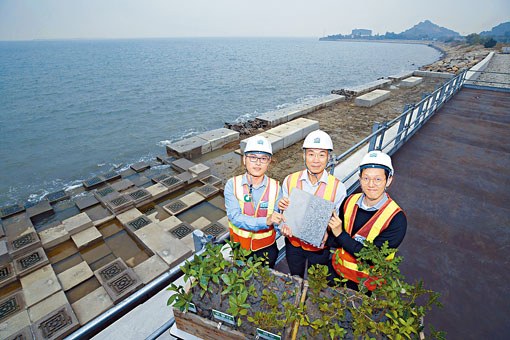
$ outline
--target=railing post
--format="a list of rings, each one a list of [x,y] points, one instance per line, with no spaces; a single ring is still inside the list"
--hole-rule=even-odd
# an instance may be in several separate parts
[[[375,149],[376,139],[377,141],[377,135],[374,135],[371,139],[370,141],[368,150],[369,152]],[[374,122],[372,130],[372,133],[376,132],[379,128],[380,127],[380,123],[376,122]]]
[[[403,115],[400,120],[398,129],[397,134],[397,136],[395,140],[395,144],[393,145],[397,146],[399,143],[401,138],[400,136],[400,132],[404,129],[405,123],[405,121],[407,117],[407,115]],[[409,104],[405,104],[404,106],[403,113],[405,113],[408,109],[410,106]]]
[[[405,126],[406,130],[406,131],[404,135],[404,140],[407,140],[407,135],[408,137],[409,130],[412,124],[412,120],[414,113],[416,107],[415,104],[411,104],[413,105],[410,105],[411,110],[410,111],[409,118]]]
[[[418,111],[417,116],[414,123],[414,127],[415,129],[419,122],[423,109],[423,107],[426,103],[426,101],[422,101],[419,107],[418,106]]]
[[[387,129],[387,122],[383,122],[382,125],[383,129],[380,135],[379,145],[378,150],[382,150],[383,143],[385,132]]]

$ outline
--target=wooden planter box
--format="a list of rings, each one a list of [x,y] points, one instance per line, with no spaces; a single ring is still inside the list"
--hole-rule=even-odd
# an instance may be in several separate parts
[[[249,322],[246,317],[242,317],[242,328],[246,330],[247,326],[251,331],[243,332],[236,327],[224,322],[220,325],[220,321],[199,315],[191,311],[185,312],[180,312],[179,308],[174,307],[173,310],[176,325],[178,329],[203,339],[212,340],[222,339],[231,340],[236,340],[255,339],[257,332],[257,325]],[[303,289],[303,279],[295,277],[272,270],[270,270],[274,277],[276,284],[280,280],[283,282],[290,279],[295,282],[294,286],[288,284],[286,287],[293,289],[297,288],[297,294],[292,297],[292,303],[296,306],[303,300],[306,293]],[[297,329],[297,325],[293,325],[281,330],[275,331],[268,330],[268,332],[275,333],[281,331],[281,340],[291,340],[293,328]],[[224,296],[223,298],[227,306],[225,309],[217,308],[222,312],[226,313],[226,308],[228,308],[228,296]],[[257,289],[258,297],[262,296],[262,290],[269,287],[261,285],[261,290]],[[248,315],[254,314],[255,310],[249,310]],[[275,290],[275,294],[281,299],[282,296]],[[200,302],[193,299],[192,302],[196,305]],[[188,284],[186,291],[189,292],[190,288]],[[209,305],[209,309],[212,315],[212,309]]]

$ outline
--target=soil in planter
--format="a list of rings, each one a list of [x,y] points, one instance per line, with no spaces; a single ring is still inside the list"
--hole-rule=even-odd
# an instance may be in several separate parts
[[[233,328],[238,330],[247,336],[256,336],[256,329],[260,326],[248,321],[247,316],[254,316],[256,311],[260,311],[264,313],[270,313],[270,308],[262,298],[264,289],[274,293],[278,298],[278,312],[285,312],[283,304],[287,302],[296,306],[299,302],[302,290],[302,280],[298,277],[294,277],[271,270],[269,271],[271,279],[266,281],[261,277],[254,277],[247,282],[246,286],[248,289],[252,283],[255,289],[256,294],[248,296],[247,303],[251,306],[248,311],[247,315],[241,317],[242,323],[240,327],[234,326]],[[227,311],[229,304],[228,295],[221,295],[221,291],[226,288],[225,285],[220,285],[210,282],[208,286],[212,288],[212,293],[206,292],[203,297],[200,297],[201,288],[197,285],[192,290],[193,297],[192,301],[196,306],[198,315],[208,319],[212,319],[212,308],[228,314]],[[292,323],[289,326],[283,329],[277,326],[269,327],[260,327],[265,330],[282,336],[282,339],[290,339],[290,334]],[[281,315],[278,319],[283,319],[285,315]]]

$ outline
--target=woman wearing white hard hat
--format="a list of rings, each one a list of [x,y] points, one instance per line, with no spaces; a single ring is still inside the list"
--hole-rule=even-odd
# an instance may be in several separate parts
[[[350,195],[341,205],[341,220],[336,214],[329,225],[331,232],[326,243],[336,249],[330,264],[330,279],[331,283],[335,278],[348,278],[347,287],[357,289],[361,278],[366,287],[371,291],[378,287],[374,278],[369,277],[366,273],[357,270],[357,261],[354,255],[362,249],[365,240],[372,242],[380,248],[386,240],[391,248],[395,248],[400,245],[406,233],[407,223],[405,213],[390,197],[386,191],[393,179],[394,172],[390,156],[380,151],[371,151],[363,157],[359,167],[360,182],[362,193]],[[393,258],[395,254],[390,254],[388,260]]]
[[[282,220],[282,216],[277,210],[278,202],[281,197],[281,189],[278,181],[270,178],[265,175],[270,163],[272,154],[272,147],[269,141],[264,136],[255,136],[248,139],[244,151],[243,161],[247,173],[232,178],[227,181],[224,191],[226,211],[229,222],[230,237],[234,241],[240,243],[242,248],[250,250],[258,257],[267,256],[271,269],[275,264],[279,252],[275,242],[276,234],[274,223],[279,224]]]
[[[335,203],[335,210],[338,214],[340,205],[346,194],[346,190],[343,183],[325,171],[330,153],[333,149],[333,144],[329,135],[325,132],[321,130],[316,130],[308,134],[303,143],[303,157],[305,165],[305,169],[294,173],[287,176],[283,183],[283,198],[281,199],[278,207],[282,211],[286,210],[290,202],[289,195],[293,188],[297,188]],[[329,248],[324,245],[320,247],[315,247],[300,240],[292,236],[292,229],[287,225],[283,225],[280,230],[282,235],[286,236],[286,258],[291,274],[303,277],[308,261],[308,266],[316,264],[328,265],[329,260]]]

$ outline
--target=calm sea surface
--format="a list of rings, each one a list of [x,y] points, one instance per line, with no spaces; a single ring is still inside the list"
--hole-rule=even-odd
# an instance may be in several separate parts
[[[414,69],[439,59],[439,51],[420,45],[347,42],[320,42],[316,39],[264,38],[209,38],[202,39],[81,40],[69,41],[0,42],[0,207],[19,201],[36,201],[47,193],[79,184],[82,180],[115,168],[119,169],[141,160],[147,160],[165,152],[164,145],[194,134],[223,126],[224,122],[251,119],[261,113],[294,104],[304,100],[329,94],[331,90],[361,84],[403,71]]]

